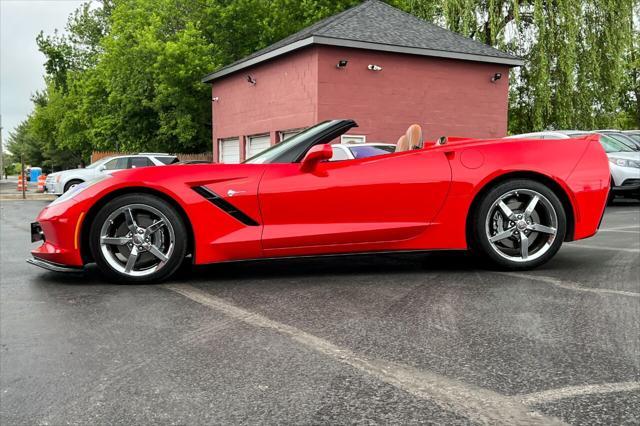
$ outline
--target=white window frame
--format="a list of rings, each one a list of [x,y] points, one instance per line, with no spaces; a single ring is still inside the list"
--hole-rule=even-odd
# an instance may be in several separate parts
[[[354,145],[365,144],[366,142],[366,135],[357,135],[347,134],[341,136],[341,144],[350,145]],[[357,142],[349,141],[349,139],[356,140],[361,140]]]

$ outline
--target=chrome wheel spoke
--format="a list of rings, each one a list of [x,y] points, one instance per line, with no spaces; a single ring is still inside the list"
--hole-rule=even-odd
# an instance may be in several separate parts
[[[101,244],[112,245],[120,246],[128,244],[131,240],[130,238],[126,237],[113,237],[103,236],[101,239]]]
[[[167,262],[168,260],[167,256],[159,250],[156,246],[152,245],[147,250],[157,258],[163,262]]]
[[[525,218],[529,218],[533,212],[539,200],[540,199],[538,195],[534,195],[529,203],[526,208],[524,214],[525,214]]]
[[[527,236],[523,233],[522,232],[520,236],[521,244],[521,257],[523,260],[527,260],[529,255],[529,240]]]
[[[512,236],[515,229],[515,226],[504,231],[500,232],[493,236],[488,240],[491,242],[495,242],[508,238]]]
[[[136,261],[138,257],[138,250],[136,246],[135,245],[132,249],[130,254],[128,258],[124,269],[126,274],[127,273],[131,273],[135,265]]]
[[[498,206],[501,210],[505,217],[511,220],[515,220],[515,215],[511,209],[501,200],[498,204]]]
[[[127,227],[128,227],[131,232],[137,232],[137,228],[138,228],[137,224],[133,215],[132,209],[129,208],[123,211],[124,215]]]
[[[159,219],[161,220],[156,221],[145,230],[145,237],[147,237],[151,235],[161,229],[165,224],[164,219]]]
[[[556,228],[551,227],[539,224],[532,224],[527,228],[533,231],[539,232],[547,234],[555,235],[557,231]]]

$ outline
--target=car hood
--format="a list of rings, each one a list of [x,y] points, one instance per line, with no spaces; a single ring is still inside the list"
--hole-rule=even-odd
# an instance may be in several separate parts
[[[79,175],[89,175],[93,176],[95,174],[95,170],[91,169],[79,168],[75,169],[71,169],[53,173],[49,174],[49,176],[56,176],[60,175],[63,176],[68,174]]]

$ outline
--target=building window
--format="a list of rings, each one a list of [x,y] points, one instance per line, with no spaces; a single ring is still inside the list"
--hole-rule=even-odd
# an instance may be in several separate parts
[[[230,138],[224,139],[219,140],[219,162],[229,164],[235,164],[240,163],[240,145],[239,138],[238,137],[234,138]]]
[[[271,143],[270,134],[262,134],[260,135],[256,135],[250,136],[246,138],[246,159],[250,158],[258,154],[266,149],[270,147]]]
[[[366,143],[366,136],[364,135],[342,135],[341,138],[341,143],[344,144],[361,144]]]
[[[297,128],[299,129],[294,129],[284,130],[279,132],[279,142],[281,142],[302,132],[306,128]]]

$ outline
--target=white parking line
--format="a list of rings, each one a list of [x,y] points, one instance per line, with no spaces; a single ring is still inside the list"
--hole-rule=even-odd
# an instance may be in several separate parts
[[[601,231],[609,231],[626,230],[632,228],[640,228],[640,225],[627,225],[625,226],[621,226],[610,228],[605,228],[598,230]]]
[[[565,246],[566,247],[579,248],[588,249],[603,250],[625,252],[636,253],[640,253],[640,248],[624,248],[605,246],[600,246],[590,245],[579,243],[570,243]]]
[[[454,380],[438,374],[386,361],[367,358],[350,350],[337,346],[326,340],[293,327],[270,319],[231,304],[224,300],[189,285],[164,285],[163,287],[251,326],[270,329],[306,347],[356,369],[417,397],[433,402],[444,410],[460,414],[475,422],[489,424],[563,424],[557,419],[541,415],[530,410],[516,399]]]
[[[640,382],[621,382],[619,383],[609,383],[593,385],[573,386],[549,390],[517,396],[516,399],[526,405],[533,405],[556,401],[563,399],[587,395],[612,393],[621,392],[630,392],[640,389]]]
[[[608,232],[621,233],[625,233],[640,234],[640,230],[638,231],[629,230],[615,229],[602,229],[597,232]]]
[[[514,272],[496,272],[496,273],[517,278],[539,281],[550,284],[565,289],[603,294],[609,294],[632,297],[640,297],[640,293],[620,290],[601,288],[593,288],[585,287],[575,282],[567,281],[552,277]]]

